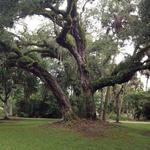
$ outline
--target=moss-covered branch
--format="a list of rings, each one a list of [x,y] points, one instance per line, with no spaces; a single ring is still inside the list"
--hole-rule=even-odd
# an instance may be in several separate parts
[[[47,86],[52,92],[57,99],[59,105],[62,113],[62,115],[66,121],[67,120],[74,119],[75,117],[75,116],[72,110],[71,105],[68,98],[67,97],[64,93],[64,92],[59,85],[56,79],[52,76],[50,72],[49,72],[37,62],[33,60],[33,59],[27,56],[23,56],[17,59],[16,58],[14,59],[8,60],[8,62],[7,64],[12,67],[17,67],[22,69],[28,72],[32,73],[36,76],[40,78]]]
[[[146,69],[150,69],[150,62],[149,58],[146,62],[142,62],[142,60],[145,55],[146,51],[148,51],[150,47],[150,46],[148,46],[144,48],[139,50],[139,52],[135,54],[128,59],[124,62],[121,62],[114,70],[110,76],[106,77],[98,78],[98,80],[94,81],[93,82],[93,92],[95,92],[97,90],[107,86],[114,86],[116,84],[121,84],[129,81],[137,71],[145,70]]]
[[[57,52],[50,49],[49,50],[47,49],[33,49],[29,51],[23,54],[26,55],[27,55],[31,53],[37,53],[41,54],[41,57],[48,57],[53,58],[60,59],[60,54]]]

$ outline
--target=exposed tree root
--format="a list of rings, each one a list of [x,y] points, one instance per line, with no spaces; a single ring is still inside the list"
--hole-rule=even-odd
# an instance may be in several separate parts
[[[68,130],[73,130],[84,136],[88,137],[97,138],[95,137],[105,136],[106,134],[107,129],[114,127],[107,122],[103,122],[99,120],[93,121],[92,120],[80,119],[79,118],[77,119],[68,121],[60,120],[56,122],[54,122],[48,125],[42,127],[48,128],[51,127],[56,128],[60,128]]]

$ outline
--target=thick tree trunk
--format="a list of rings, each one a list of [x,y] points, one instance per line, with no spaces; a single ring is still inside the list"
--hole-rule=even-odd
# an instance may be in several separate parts
[[[80,75],[80,80],[83,92],[84,97],[85,99],[86,117],[88,119],[96,120],[96,108],[94,100],[94,98],[91,81],[87,64],[86,59],[85,50],[86,52],[86,39],[84,31],[80,22],[78,13],[77,12],[77,1],[74,1],[72,7],[71,16],[72,20],[72,24],[70,32],[74,39],[76,45],[74,49],[69,49],[70,53],[71,51],[77,63]]]
[[[86,117],[87,119],[96,120],[96,108],[93,95],[90,90],[85,92],[84,90],[84,96],[86,100]]]
[[[91,85],[88,71],[83,67],[81,65],[79,66],[80,72],[80,78],[83,91],[83,95],[84,95],[83,97],[85,98],[85,102],[86,114],[86,118],[88,119],[95,120],[96,118],[96,108],[94,100],[94,96],[92,92],[92,88]]]
[[[61,110],[63,120],[66,121],[68,121],[76,118],[74,112],[73,114],[72,108],[70,102],[68,98],[64,93],[60,87],[54,79],[53,81],[55,82],[51,83],[52,82],[48,79],[50,78],[46,75],[46,77],[44,74],[45,80],[46,78],[46,83],[48,87],[53,93],[57,99],[58,101],[59,106]]]
[[[103,113],[102,119],[105,123],[107,117],[106,114],[107,116],[107,111],[108,103],[110,96],[110,87],[107,87],[105,99]]]
[[[80,76],[80,80],[82,88],[83,96],[85,100],[86,118],[89,119],[96,119],[96,111],[95,104],[94,100],[92,87],[88,69],[87,67],[86,58],[85,54],[86,46],[84,31],[82,30],[82,26],[80,22],[78,13],[77,12],[77,1],[68,1],[69,4],[68,5],[67,11],[69,12],[65,18],[67,18],[65,26],[57,38],[57,42],[63,47],[69,50],[69,51],[73,56],[75,59],[78,66],[78,68]],[[72,36],[72,37],[74,40],[74,42],[70,42],[70,39],[68,39],[68,35]]]

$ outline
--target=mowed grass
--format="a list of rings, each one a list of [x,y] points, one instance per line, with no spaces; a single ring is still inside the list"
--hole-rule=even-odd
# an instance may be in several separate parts
[[[47,127],[46,123],[47,124],[54,120],[42,119],[25,119],[27,120],[15,121],[9,121],[5,122],[0,120],[0,150],[150,150],[150,124],[125,124],[115,125],[107,131],[106,135],[100,137],[94,138],[85,137],[74,131],[59,128],[55,128]]]

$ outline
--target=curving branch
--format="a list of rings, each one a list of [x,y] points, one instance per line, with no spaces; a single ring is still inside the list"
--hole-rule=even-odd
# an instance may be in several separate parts
[[[41,55],[41,57],[46,57],[55,58],[59,60],[60,60],[60,54],[57,52],[53,52],[53,51],[49,49],[50,50],[45,49],[47,50],[43,49],[34,49],[32,50],[31,50],[27,52],[26,52],[22,55],[27,55],[31,53],[40,53]]]
[[[49,19],[57,24],[58,26],[63,27],[64,27],[64,21],[60,15],[59,17],[59,15],[52,11],[47,10],[42,8],[38,8],[38,10],[36,10],[33,12],[32,13],[37,15],[41,15],[44,16],[44,17]]]
[[[99,78],[98,80],[94,81],[93,82],[93,92],[95,92],[97,90],[107,86],[114,86],[116,84],[121,84],[129,81],[137,71],[145,70],[146,69],[150,69],[150,61],[149,59],[143,62],[141,62],[143,58],[144,57],[146,52],[149,50],[150,46],[148,46],[144,48],[139,50],[139,52],[132,56],[126,61],[119,64],[114,70],[110,76],[106,77]]]
[[[62,113],[63,119],[66,120],[70,119],[74,117],[76,117],[75,116],[72,110],[70,102],[68,98],[65,94],[61,87],[60,88],[59,84],[55,78],[55,77],[52,76],[50,72],[49,72],[37,62],[26,56],[23,56],[17,59],[9,59],[7,63],[8,66],[13,67],[17,67],[31,73],[36,76],[40,78],[47,86],[52,92],[57,99],[59,105]]]

